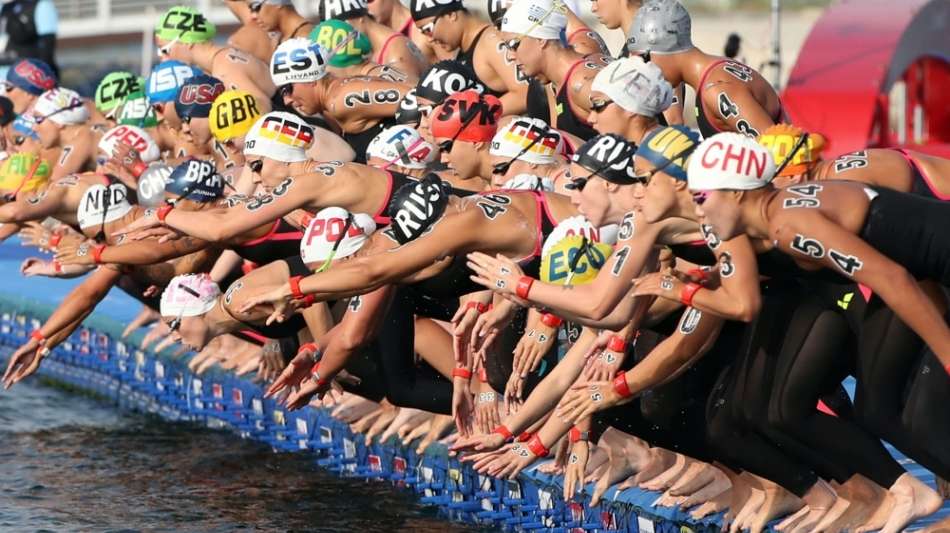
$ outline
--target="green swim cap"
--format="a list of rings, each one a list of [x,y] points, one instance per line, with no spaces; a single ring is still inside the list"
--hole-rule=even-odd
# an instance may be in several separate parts
[[[158,120],[152,107],[143,90],[139,90],[127,96],[117,114],[118,118],[118,124],[123,125],[130,125],[142,128],[148,128],[158,126]]]
[[[170,42],[176,39],[181,43],[192,44],[206,42],[212,40],[216,34],[216,26],[197,10],[188,6],[176,6],[171,8],[160,18],[155,27],[156,36],[162,40]]]
[[[95,94],[95,104],[97,109],[102,113],[107,114],[114,109],[123,103],[128,96],[136,92],[144,90],[144,82],[141,78],[130,72],[126,71],[114,71],[105,76],[97,87]]]
[[[349,34],[356,33],[355,37],[329,59],[328,64],[334,67],[347,67],[362,64],[372,49],[369,39],[348,23],[337,19],[331,19],[320,23],[314,27],[309,36],[310,40],[315,42],[328,51],[335,50],[339,44],[345,40]]]

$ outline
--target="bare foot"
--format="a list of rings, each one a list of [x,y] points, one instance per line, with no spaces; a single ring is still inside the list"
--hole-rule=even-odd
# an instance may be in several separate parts
[[[611,446],[606,449],[610,459],[605,473],[598,479],[591,497],[590,505],[595,506],[599,503],[600,499],[609,487],[630,476],[634,471],[625,454],[623,447],[618,449]]]
[[[734,488],[730,491],[731,499],[728,505],[728,510],[726,514],[723,518],[723,524],[726,525],[732,522],[738,513],[744,506],[750,497],[754,476],[746,472],[730,478]]]
[[[669,488],[669,493],[674,496],[686,496],[696,492],[710,483],[718,476],[725,478],[725,475],[715,467],[707,463],[699,461],[696,461],[691,464],[677,482]]]
[[[887,498],[887,490],[857,473],[842,485],[836,491],[851,503],[848,508],[837,520],[825,526],[825,531],[854,531],[857,527],[866,523]],[[883,527],[889,512],[881,516],[877,529]]]
[[[367,447],[372,444],[373,439],[384,431],[398,414],[399,408],[388,408],[382,407],[375,421],[365,432],[365,438],[364,442]]]
[[[906,526],[918,518],[929,515],[935,512],[941,507],[943,500],[935,491],[909,473],[905,473],[890,487],[889,491],[894,497],[894,507],[885,525],[882,529],[882,533],[896,533],[903,530]]]
[[[764,485],[764,501],[759,510],[753,518],[750,527],[750,533],[758,533],[762,531],[768,523],[774,519],[796,512],[804,506],[804,502],[799,498],[787,490],[776,484],[768,481],[763,481]]]
[[[732,488],[729,488],[718,495],[701,504],[689,513],[694,520],[699,520],[705,517],[728,509],[732,496]],[[682,507],[687,508],[685,504]]]
[[[801,510],[782,521],[775,529],[784,532],[796,533],[801,532],[811,532],[822,518],[831,508],[835,503],[837,496],[832,487],[822,480],[818,480],[802,498],[806,505]]]
[[[752,522],[765,500],[765,491],[758,488],[752,487],[750,490],[750,496],[746,502],[736,515],[735,520],[730,524],[729,533],[736,533],[750,528]]]
[[[641,483],[640,487],[646,490],[657,491],[663,491],[672,486],[687,469],[690,462],[687,457],[681,454],[675,454],[675,459],[672,465],[664,471],[655,477]]]

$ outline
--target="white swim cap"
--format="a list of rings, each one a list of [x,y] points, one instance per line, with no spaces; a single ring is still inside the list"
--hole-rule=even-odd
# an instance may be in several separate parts
[[[505,182],[501,188],[509,190],[523,190],[546,191],[551,192],[555,189],[553,180],[530,174],[518,174]]]
[[[270,70],[273,83],[278,87],[292,83],[305,83],[317,81],[326,75],[327,53],[322,47],[306,38],[300,38],[290,39],[280,44],[272,55],[270,63]]]
[[[216,305],[217,299],[221,294],[219,286],[205,273],[180,275],[173,278],[162,294],[160,302],[160,312],[162,316],[185,317],[199,316],[208,312]]]
[[[563,138],[557,130],[548,126],[546,122],[540,119],[523,116],[518,116],[496,132],[491,142],[490,155],[513,158],[530,163],[539,164],[551,164],[557,162],[557,155],[563,151]]]
[[[649,117],[654,117],[662,113],[673,103],[673,89],[658,66],[653,63],[645,63],[641,57],[630,57],[613,61],[598,72],[591,85],[591,90],[601,92],[626,111]]]
[[[101,139],[98,145],[98,149],[111,157],[113,155],[116,144],[120,142],[129,146],[136,150],[140,155],[142,161],[148,163],[159,159],[160,155],[160,151],[158,146],[146,131],[136,126],[128,125],[119,125],[107,131]]]
[[[751,190],[763,187],[772,181],[776,168],[771,152],[752,138],[735,132],[725,132],[716,134],[702,142],[691,157],[688,166],[688,185],[690,190]]]
[[[367,156],[384,160],[387,164],[381,168],[387,168],[391,165],[411,169],[423,169],[436,158],[438,152],[433,145],[426,141],[415,128],[403,125],[396,125],[381,131],[369,144],[367,150]]]
[[[345,258],[357,252],[365,243],[376,229],[376,223],[370,215],[362,213],[352,214],[340,207],[328,207],[319,211],[309,224],[300,243],[300,251],[301,257],[305,263],[326,262],[335,259]]]
[[[566,8],[560,0],[515,0],[507,10],[502,18],[501,31],[544,40],[559,40],[562,31],[567,25],[567,19],[563,12]]]
[[[630,53],[647,52],[662,54],[671,54],[685,51],[693,47],[691,40],[691,21],[689,13],[680,2],[673,0],[651,0],[640,7],[628,31],[626,47]]]
[[[549,254],[552,246],[563,239],[570,236],[579,235],[587,238],[593,241],[599,242],[599,233],[590,221],[580,214],[561,220],[558,224],[551,232],[545,240],[542,249],[542,256]]]
[[[139,205],[146,207],[157,207],[164,204],[164,198],[165,186],[173,170],[171,166],[162,162],[152,162],[138,179],[137,197]]]
[[[128,189],[121,183],[113,183],[107,186],[103,184],[96,184],[86,189],[81,198],[77,210],[77,217],[80,228],[84,230],[88,228],[99,227],[104,224],[117,220],[129,212],[133,208],[128,199]]]
[[[306,153],[314,141],[314,128],[295,115],[285,112],[271,112],[259,118],[245,136],[244,156],[261,156],[284,162],[296,162],[309,160]]]
[[[75,91],[62,87],[58,87],[41,93],[34,104],[32,112],[37,123],[47,120],[63,125],[77,125],[86,122],[90,115],[79,94]]]

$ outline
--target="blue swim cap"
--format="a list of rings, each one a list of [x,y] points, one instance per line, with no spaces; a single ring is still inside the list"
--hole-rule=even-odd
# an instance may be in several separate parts
[[[180,88],[187,79],[202,73],[197,67],[175,60],[167,60],[153,67],[146,84],[146,95],[150,102],[157,103],[169,102],[174,100]]]
[[[57,84],[57,79],[55,74],[51,67],[46,63],[37,59],[30,58],[21,60],[14,64],[7,72],[7,82],[16,87],[29,93],[37,96],[48,90],[55,88]]]
[[[192,158],[181,163],[172,171],[165,184],[165,192],[170,194],[177,195],[179,199],[186,199],[202,203],[213,201],[221,197],[223,190],[224,180],[222,176],[216,172],[215,165],[211,162]]]
[[[663,167],[661,171],[678,180],[687,181],[687,167],[690,156],[699,144],[699,135],[687,127],[679,125],[656,128],[645,136],[642,140],[635,155],[651,162],[655,168]]]
[[[35,130],[36,123],[32,116],[28,114],[20,114],[13,122],[13,131],[17,134],[30,138],[34,140],[38,140],[38,135]]]
[[[210,114],[213,103],[217,96],[225,91],[225,86],[219,79],[205,74],[200,74],[187,79],[181,86],[175,99],[175,111],[180,118],[207,118]]]

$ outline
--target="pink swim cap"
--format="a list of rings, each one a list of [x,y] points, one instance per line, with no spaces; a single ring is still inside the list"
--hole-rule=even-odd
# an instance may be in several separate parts
[[[192,274],[180,275],[173,278],[162,294],[160,305],[161,316],[189,317],[203,315],[212,309],[221,293],[219,286],[212,280],[208,274]]]

